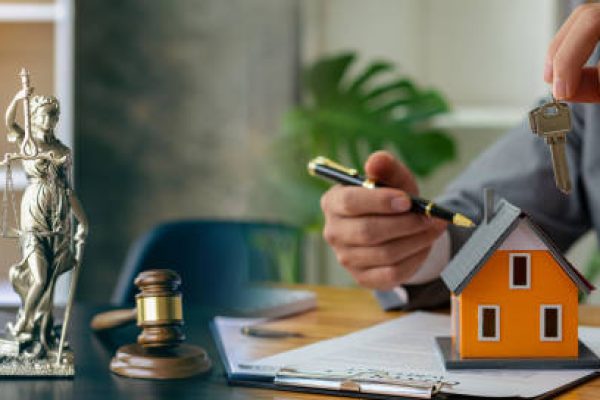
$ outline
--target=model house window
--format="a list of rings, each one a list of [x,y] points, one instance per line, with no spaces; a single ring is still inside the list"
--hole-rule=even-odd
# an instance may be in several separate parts
[[[531,282],[531,263],[530,254],[524,253],[511,253],[510,258],[509,269],[510,289],[529,289]]]
[[[562,305],[540,305],[540,339],[543,341],[562,341]]]
[[[500,338],[500,308],[496,305],[479,305],[478,337],[479,341],[498,341]]]

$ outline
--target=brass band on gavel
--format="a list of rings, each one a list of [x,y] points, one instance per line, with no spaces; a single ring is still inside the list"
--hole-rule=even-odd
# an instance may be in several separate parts
[[[138,338],[138,343],[145,347],[162,347],[181,343],[185,338],[182,330],[183,322],[182,302],[180,288],[181,280],[178,274],[171,270],[162,269],[145,271],[138,275],[134,283],[141,291],[136,295],[137,325],[143,329]]]
[[[170,321],[168,322],[183,320],[181,296],[167,297],[141,297],[141,296],[136,299],[137,314],[137,322],[138,326],[142,326],[147,322]]]

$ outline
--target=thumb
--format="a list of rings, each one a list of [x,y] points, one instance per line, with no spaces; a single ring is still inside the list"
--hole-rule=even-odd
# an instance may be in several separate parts
[[[412,174],[408,168],[390,153],[386,151],[379,151],[370,155],[365,164],[365,170],[369,179],[381,182],[389,186],[401,189],[410,194],[418,195],[418,187]]]

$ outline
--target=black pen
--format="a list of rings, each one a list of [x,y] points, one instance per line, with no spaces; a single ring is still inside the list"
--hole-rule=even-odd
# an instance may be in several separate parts
[[[264,338],[273,338],[275,339],[293,337],[301,337],[305,336],[302,333],[289,331],[277,330],[264,328],[257,326],[243,326],[240,330],[242,334],[249,336]]]
[[[324,157],[320,156],[312,160],[308,164],[308,170],[311,175],[321,177],[344,185],[361,186],[369,189],[373,189],[379,187],[387,187],[385,185],[366,178],[360,175],[356,169],[346,167]],[[428,200],[417,197],[409,194],[411,201],[411,212],[422,214],[428,217],[436,217],[447,221],[457,226],[470,228],[476,226],[472,220],[462,214],[453,212],[445,209]]]

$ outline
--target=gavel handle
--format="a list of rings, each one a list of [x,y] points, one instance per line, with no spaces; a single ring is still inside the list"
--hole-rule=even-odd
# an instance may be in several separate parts
[[[97,314],[92,320],[90,324],[91,328],[95,331],[101,331],[115,328],[123,326],[135,321],[137,317],[136,307],[131,309],[122,309],[103,312]]]

